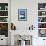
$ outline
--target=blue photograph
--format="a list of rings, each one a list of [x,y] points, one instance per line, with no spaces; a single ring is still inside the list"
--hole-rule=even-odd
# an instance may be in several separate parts
[[[18,9],[18,20],[21,21],[26,21],[27,19],[27,9]]]

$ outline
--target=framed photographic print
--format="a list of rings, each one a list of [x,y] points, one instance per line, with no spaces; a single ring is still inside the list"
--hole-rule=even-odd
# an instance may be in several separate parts
[[[18,9],[18,20],[21,21],[27,21],[27,9]]]

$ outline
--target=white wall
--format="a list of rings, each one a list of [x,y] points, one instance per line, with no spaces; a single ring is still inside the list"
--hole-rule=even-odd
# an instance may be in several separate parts
[[[31,24],[35,25],[36,22],[37,24],[37,2],[30,0],[20,0],[22,1],[18,0],[11,0],[11,21],[12,19],[11,23],[12,22],[15,24],[16,28],[22,30],[22,29],[25,30],[29,28],[29,26],[33,25]],[[19,9],[23,8],[27,8],[27,21],[18,21],[18,9],[21,8]]]
[[[34,25],[35,27],[36,30],[38,26],[37,24],[39,22],[37,21],[38,19],[37,20],[38,12],[38,3],[45,3],[46,1],[46,0],[11,0],[11,22],[14,23],[15,27],[16,25],[17,30],[26,30],[30,27],[28,26]],[[27,8],[27,21],[18,21],[18,9],[21,8],[19,9],[23,8]]]

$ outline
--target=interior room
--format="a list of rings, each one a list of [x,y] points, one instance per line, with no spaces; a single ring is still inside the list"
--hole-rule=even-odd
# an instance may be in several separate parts
[[[0,46],[46,46],[46,0],[0,0]]]

